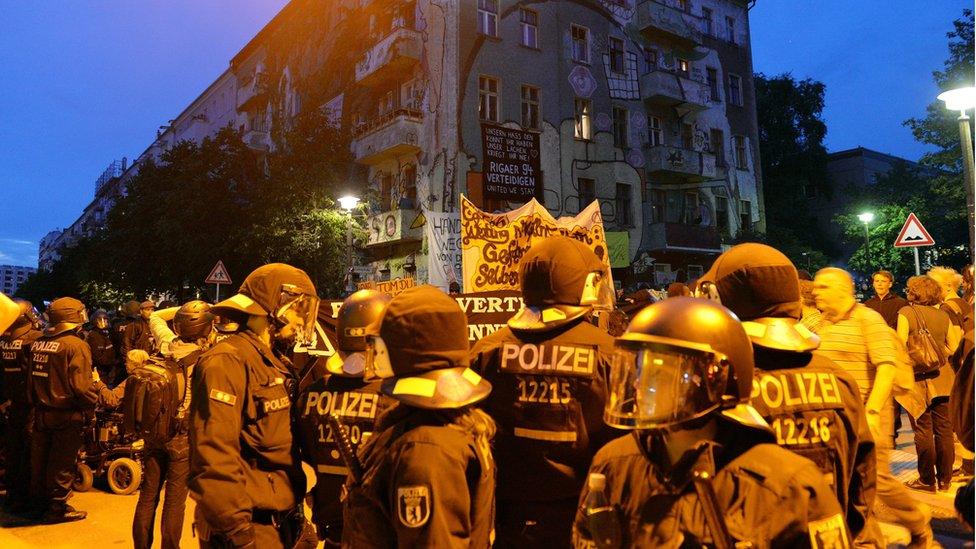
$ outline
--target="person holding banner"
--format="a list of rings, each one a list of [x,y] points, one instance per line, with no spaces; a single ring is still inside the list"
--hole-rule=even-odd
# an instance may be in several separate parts
[[[295,411],[297,419],[297,437],[303,459],[316,469],[316,483],[311,495],[312,522],[316,527],[318,537],[327,547],[340,546],[342,535],[342,518],[341,493],[349,469],[342,460],[336,436],[327,421],[330,414],[338,415],[348,432],[353,449],[373,436],[376,420],[384,411],[392,407],[396,401],[380,393],[381,380],[364,380],[366,340],[365,333],[369,327],[378,323],[391,297],[384,293],[369,289],[357,291],[345,299],[338,311],[336,327],[338,350],[325,361],[325,369],[329,374],[313,381],[306,387],[301,387]],[[303,379],[301,385],[308,383]]]
[[[496,387],[483,406],[500,426],[495,449],[499,469],[497,531],[497,547],[568,547],[579,494],[595,451],[620,433],[604,424],[602,419],[614,340],[606,331],[586,321],[595,309],[609,309],[614,301],[605,264],[583,242],[557,235],[534,244],[522,259],[519,274],[524,306],[503,328],[479,341],[472,351],[472,366]]]

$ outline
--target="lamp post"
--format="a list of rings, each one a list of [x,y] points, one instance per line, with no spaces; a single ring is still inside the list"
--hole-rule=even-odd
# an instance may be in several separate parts
[[[856,217],[865,225],[865,237],[866,243],[865,247],[867,270],[871,272],[870,247],[869,225],[873,220],[875,215],[871,212],[863,212]]]
[[[353,245],[352,228],[353,221],[352,218],[352,212],[360,202],[359,198],[352,195],[345,195],[338,199],[341,208],[346,211],[348,215],[346,236],[347,254],[346,262],[347,272],[347,291],[355,291],[352,274],[353,260],[353,253],[352,249]]]
[[[976,108],[976,87],[965,87],[947,91],[940,94],[937,98],[944,102],[947,109],[961,111],[958,120],[960,137],[963,160],[967,202],[967,212],[969,235],[970,258],[974,252],[974,220],[974,184],[974,155],[972,139],[970,133],[970,120],[966,113],[968,109]]]

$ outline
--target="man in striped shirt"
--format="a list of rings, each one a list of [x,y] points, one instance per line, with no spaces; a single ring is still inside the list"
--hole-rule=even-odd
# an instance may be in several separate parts
[[[827,357],[852,374],[858,384],[865,407],[868,423],[876,442],[877,464],[876,500],[889,507],[896,521],[911,532],[912,540],[910,547],[930,547],[934,541],[928,514],[914,500],[911,494],[891,473],[890,460],[893,442],[888,433],[892,432],[894,418],[892,400],[893,390],[906,391],[912,387],[913,378],[912,371],[894,331],[889,327],[879,313],[857,302],[854,295],[854,283],[848,272],[837,268],[824,268],[815,275],[813,291],[817,306],[823,312],[825,324],[819,333],[821,344],[815,352]]]

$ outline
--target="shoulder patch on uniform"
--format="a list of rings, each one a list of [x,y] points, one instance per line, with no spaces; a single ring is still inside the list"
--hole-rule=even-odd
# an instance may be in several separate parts
[[[846,528],[846,524],[840,513],[827,518],[808,522],[808,530],[812,549],[849,549],[850,545],[848,541],[848,536]]]
[[[429,520],[431,509],[431,500],[429,486],[406,486],[397,488],[397,500],[398,520],[405,526],[409,528],[417,528],[426,524]]]
[[[209,394],[209,398],[225,404],[231,405],[232,406],[236,404],[237,397],[235,395],[222,391],[215,389],[211,389]]]

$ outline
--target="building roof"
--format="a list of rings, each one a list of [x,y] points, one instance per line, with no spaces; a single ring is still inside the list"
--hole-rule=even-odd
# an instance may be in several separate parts
[[[859,147],[828,153],[828,161],[861,156],[889,162],[890,163],[901,162],[905,162],[912,166],[917,165],[917,162],[907,159],[858,146]]]

